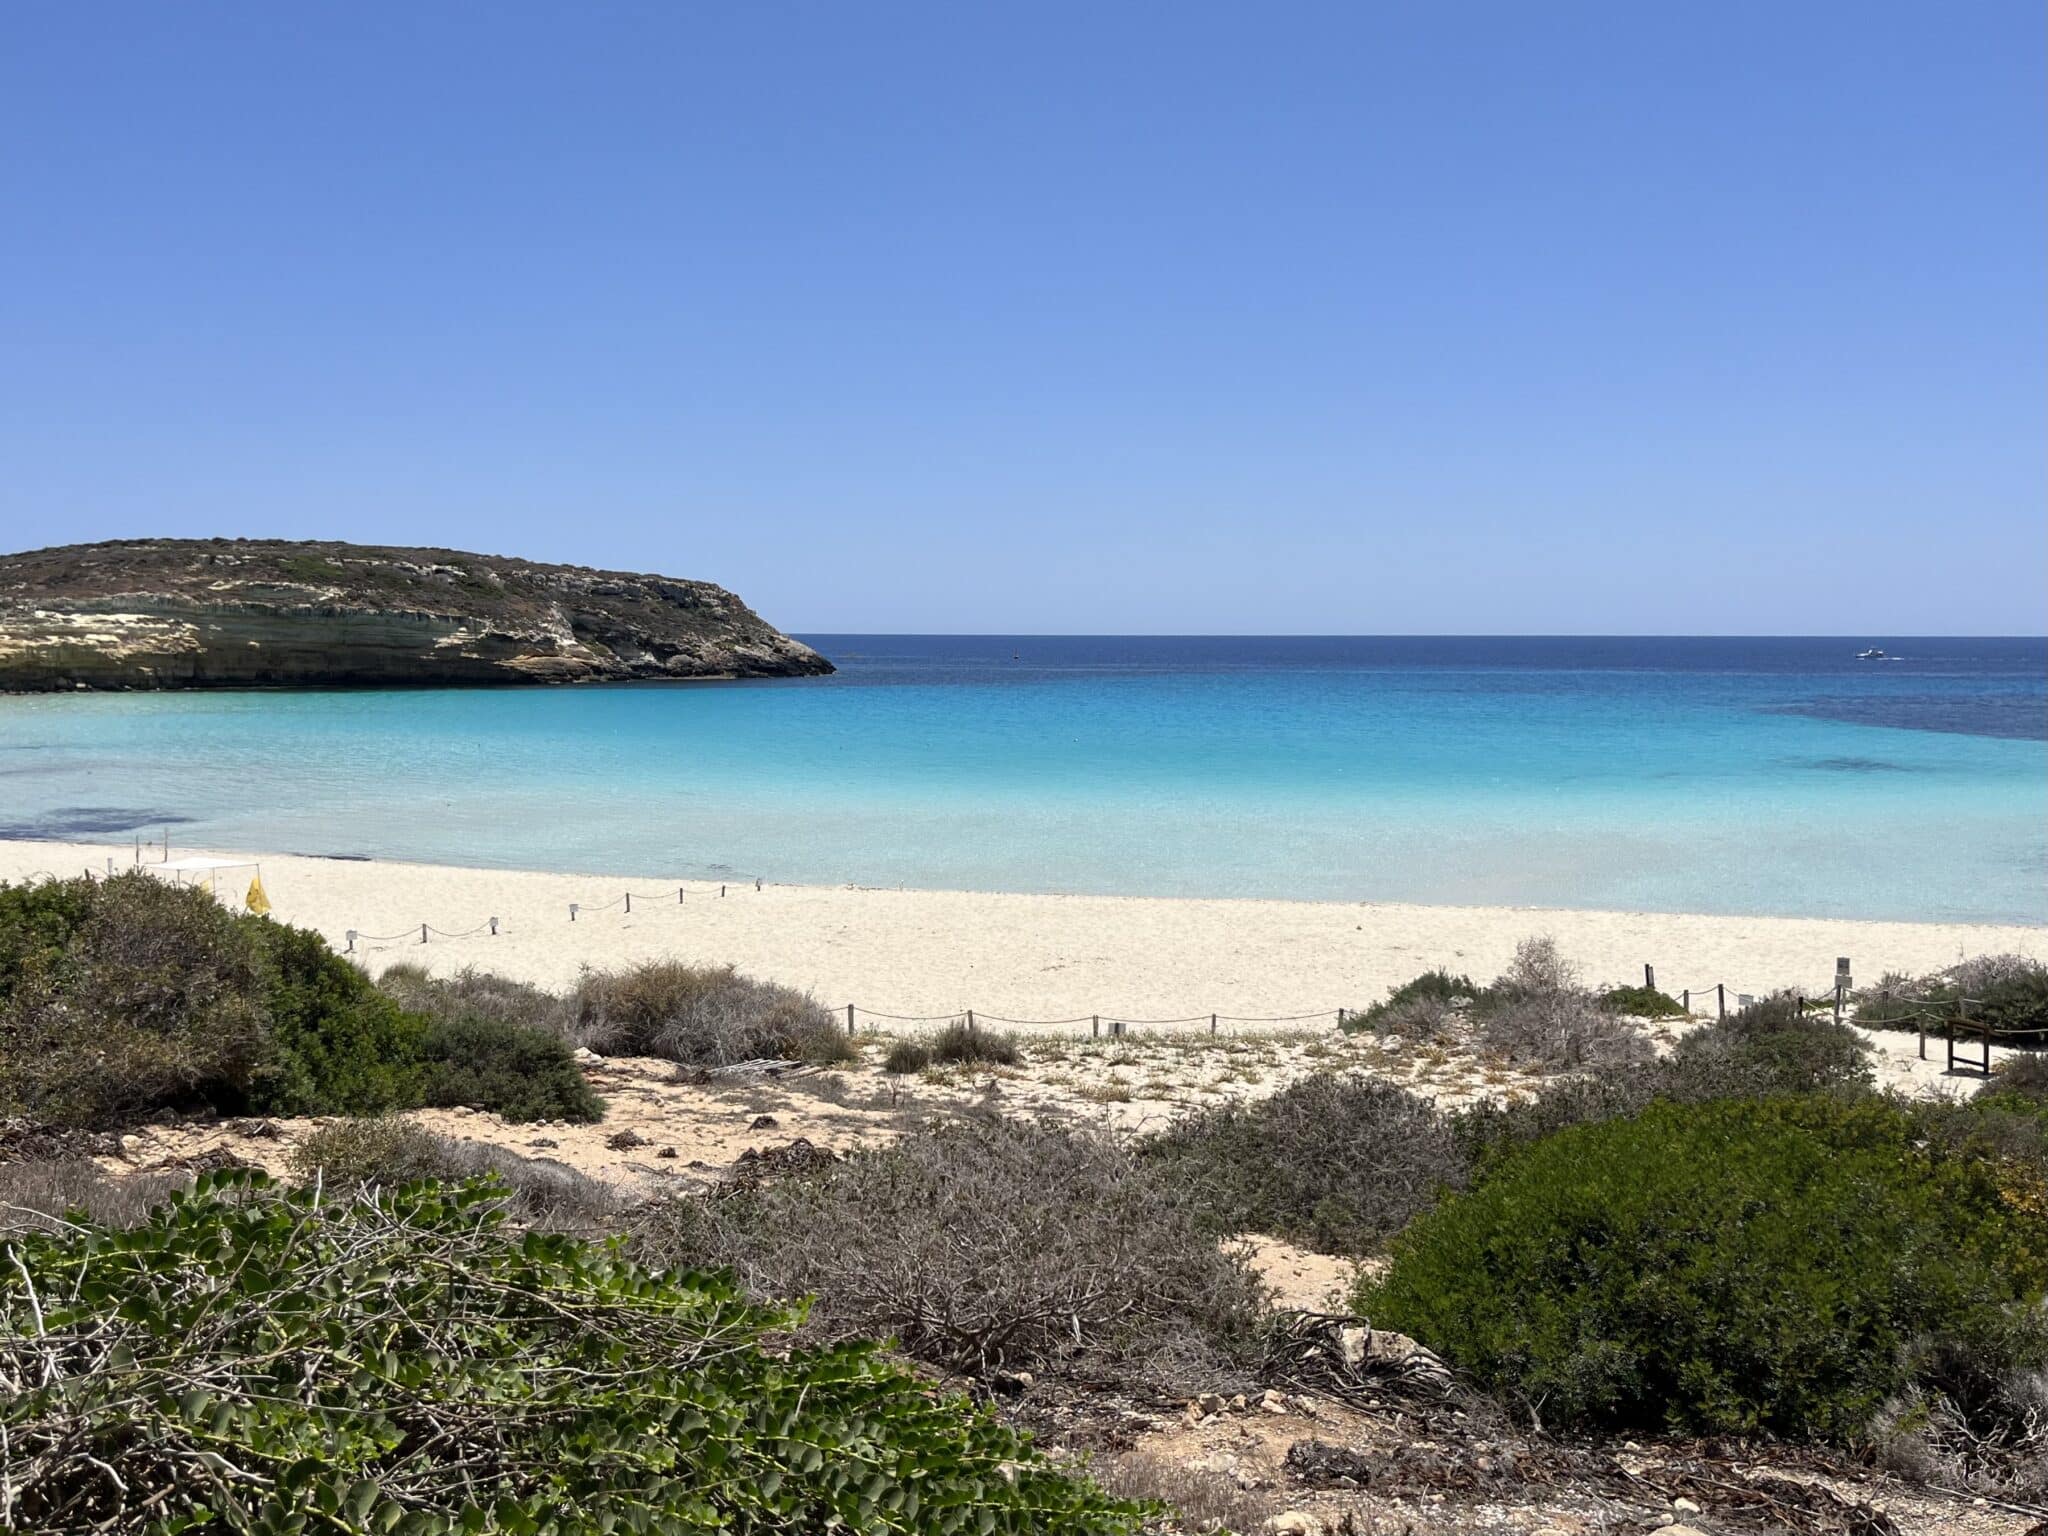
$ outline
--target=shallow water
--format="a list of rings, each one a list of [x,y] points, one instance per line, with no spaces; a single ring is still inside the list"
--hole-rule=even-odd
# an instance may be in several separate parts
[[[1256,639],[805,636],[842,666],[836,677],[788,682],[594,688],[69,696],[0,698],[0,835],[118,841],[170,825],[174,843],[535,868],[955,888],[1371,899],[2022,922],[2048,920],[2048,642],[2029,639]],[[1858,663],[1853,652],[1874,643],[1900,659]]]

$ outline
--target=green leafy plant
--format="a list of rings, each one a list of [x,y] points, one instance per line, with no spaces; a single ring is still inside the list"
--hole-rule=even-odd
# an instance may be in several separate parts
[[[1611,1013],[1633,1017],[1653,1019],[1685,1017],[1688,1011],[1675,999],[1653,987],[1644,984],[1611,988],[1598,995],[1599,1006]]]
[[[2038,1364],[2046,1353],[2036,1310],[2048,1278],[2048,1222],[2009,1196],[1994,1162],[1931,1152],[1912,1113],[1878,1098],[1801,1097],[1652,1106],[1637,1117],[1566,1129],[1501,1162],[1472,1190],[1423,1215],[1394,1242],[1392,1267],[1355,1298],[1376,1324],[1413,1334],[1489,1387],[1517,1392],[1554,1424],[1851,1438],[1933,1358],[1971,1358],[1982,1371]]]
[[[361,1536],[588,1536],[603,1532],[1038,1532],[1066,1536],[1135,1532],[1146,1511],[1061,1471],[966,1400],[940,1395],[866,1343],[790,1348],[782,1337],[797,1315],[747,1302],[719,1275],[645,1270],[608,1245],[506,1227],[492,1187],[421,1184],[324,1200],[239,1173],[207,1177],[126,1233],[88,1227],[0,1241],[0,1420],[9,1467],[0,1524],[42,1531],[116,1529],[171,1536],[204,1530],[265,1536],[315,1530]]]

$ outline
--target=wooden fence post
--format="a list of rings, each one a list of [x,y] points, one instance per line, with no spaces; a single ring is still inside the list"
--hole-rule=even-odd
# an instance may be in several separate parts
[[[428,941],[428,925],[422,922],[420,932],[420,938],[419,942],[424,946]]]
[[[965,1018],[966,1030],[970,1035],[974,1033],[976,1028],[974,1015],[974,1011],[970,1008],[965,1011]]]
[[[1717,1019],[1725,1022],[1726,1014],[1726,1007],[1725,984],[1716,984],[1717,998]]]
[[[855,1005],[851,1003],[846,1005],[847,1023],[847,1032],[851,1037],[855,1032]]]
[[[1216,1035],[1218,1031],[1218,1015],[1212,1012],[1211,1019],[1211,1032],[1212,1036]]]
[[[1654,992],[1656,985],[1654,968],[1652,964],[1646,962],[1644,966],[1645,988]]]
[[[1091,1016],[1091,1039],[1100,1037],[1100,1030],[1101,1020],[1099,1015]]]
[[[632,900],[632,892],[627,892],[624,896],[624,915],[630,915],[632,908],[631,904]]]

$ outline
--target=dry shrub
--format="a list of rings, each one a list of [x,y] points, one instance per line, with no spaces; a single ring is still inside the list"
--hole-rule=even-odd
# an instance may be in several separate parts
[[[1376,1012],[1370,1027],[1378,1034],[1416,1043],[1434,1042],[1444,1038],[1463,1016],[1458,1004],[1442,996],[1423,994],[1388,1003]]]
[[[459,1180],[486,1174],[495,1174],[509,1190],[508,1211],[524,1224],[579,1231],[599,1230],[623,1205],[610,1188],[554,1160],[527,1157],[489,1144],[443,1137],[401,1117],[337,1120],[315,1129],[293,1149],[290,1166],[295,1176],[307,1182],[317,1177],[328,1186],[399,1187],[423,1180]]]
[[[934,1058],[930,1046],[921,1041],[902,1039],[893,1042],[883,1060],[882,1070],[890,1074],[901,1075],[919,1072],[930,1066]]]
[[[827,1009],[796,989],[741,976],[732,966],[695,966],[673,961],[653,961],[620,970],[587,972],[571,999],[577,1042],[601,1053],[663,1057],[689,1067],[716,1067],[765,1058],[794,1059],[830,1064],[856,1059],[858,1052]]]
[[[1111,1459],[1097,1461],[1090,1469],[1102,1488],[1119,1498],[1164,1504],[1172,1510],[1174,1530],[1192,1533],[1258,1532],[1284,1506],[1274,1494],[1241,1486],[1235,1473],[1177,1462],[1136,1450]]]
[[[1119,1378],[1177,1391],[1239,1379],[1253,1356],[1263,1291],[1241,1255],[1224,1252],[1176,1185],[1098,1133],[978,1118],[926,1127],[889,1148],[861,1150],[816,1176],[784,1178],[716,1197],[667,1201],[643,1212],[632,1239],[636,1255],[655,1265],[729,1264],[754,1293],[772,1297],[816,1296],[811,1326],[827,1336],[893,1335],[908,1354],[934,1365],[978,1376],[1022,1368],[1087,1373],[1113,1365]]]
[[[1514,1064],[1570,1071],[1611,1067],[1647,1059],[1654,1054],[1647,1040],[1630,1024],[1602,1007],[1598,998],[1581,985],[1577,967],[1563,958],[1553,938],[1533,937],[1519,943],[1513,961],[1485,995],[1480,1006],[1478,1040],[1482,1048]]]
[[[1625,1019],[1607,1011],[1590,992],[1574,991],[1521,991],[1488,1004],[1481,1017],[1478,1039],[1482,1048],[1512,1064],[1573,1072],[1648,1060],[1654,1053],[1644,1036]]]
[[[1467,1162],[1444,1116],[1432,1104],[1384,1080],[1355,1074],[1307,1078],[1264,1100],[1219,1106],[1189,1117],[1141,1146],[1141,1155],[1175,1187],[1189,1190],[1222,1229],[1270,1233],[1329,1252],[1368,1253],[1468,1176]]]
[[[478,1018],[544,1030],[566,1039],[574,1033],[575,1012],[568,999],[538,987],[467,967],[452,977],[432,977],[419,965],[404,963],[389,967],[378,976],[376,985],[404,1008],[440,1020]]]
[[[932,1061],[941,1064],[984,1065],[1018,1065],[1023,1059],[1013,1035],[969,1028],[962,1022],[950,1025],[931,1042]]]
[[[1496,989],[1533,994],[1576,992],[1582,986],[1578,966],[1563,957],[1555,939],[1549,936],[1533,936],[1519,942],[1513,959],[1494,985]]]
[[[1794,1094],[1867,1091],[1872,1082],[1868,1047],[1853,1029],[1801,1012],[1790,999],[1776,997],[1686,1034],[1668,1057],[1627,1060],[1597,1072],[1566,1076],[1546,1083],[1533,1098],[1517,1102],[1481,1102],[1459,1113],[1453,1121],[1459,1140],[1481,1162],[1573,1126],[1633,1116],[1659,1100],[1682,1104]]]
[[[2048,1056],[2030,1052],[2013,1055],[1998,1065],[1993,1085],[1994,1091],[2038,1101],[2048,1101]]]
[[[2013,984],[2032,982],[2043,976],[2044,967],[2042,961],[2014,953],[2001,953],[1973,957],[1959,962],[1943,973],[1945,978],[1965,996],[1979,998]]]
[[[175,1190],[191,1187],[191,1177],[182,1173],[136,1173],[112,1176],[94,1162],[83,1159],[0,1164],[0,1236],[23,1231],[59,1231],[68,1224],[66,1217],[82,1214],[86,1222],[122,1230],[137,1225]]]
[[[1383,1034],[1399,1033],[1411,1038],[1432,1038],[1461,1007],[1468,1006],[1482,993],[1468,977],[1439,968],[1423,973],[1391,990],[1388,996],[1365,1010],[1349,1012],[1340,1025],[1346,1033],[1368,1031]]]

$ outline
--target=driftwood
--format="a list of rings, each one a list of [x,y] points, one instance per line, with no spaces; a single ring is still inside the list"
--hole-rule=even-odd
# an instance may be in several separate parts
[[[714,1079],[768,1076],[775,1077],[812,1075],[820,1070],[816,1065],[801,1061],[770,1058],[759,1058],[707,1069],[706,1075]]]
[[[1357,1402],[1392,1397],[1438,1403],[1448,1398],[1455,1387],[1455,1377],[1441,1358],[1403,1334],[1373,1329],[1365,1319],[1346,1315],[1299,1311],[1280,1314],[1269,1337],[1264,1377],[1277,1383],[1345,1401]]]

